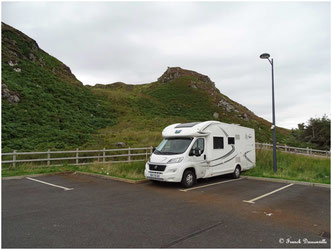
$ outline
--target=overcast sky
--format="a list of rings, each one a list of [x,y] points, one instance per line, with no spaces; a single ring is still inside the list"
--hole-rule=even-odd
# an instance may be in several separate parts
[[[264,52],[270,53],[274,60],[275,70],[276,121],[278,126],[295,129],[298,123],[306,122],[310,117],[320,117],[324,114],[330,115],[330,2],[144,2],[2,2],[2,21],[18,29],[37,41],[40,47],[69,66],[78,79],[85,84],[108,83],[119,81],[134,84],[153,82],[166,70],[167,66],[180,66],[209,76],[222,93],[253,111],[257,115],[271,121],[271,67],[267,60],[259,60],[259,55]]]

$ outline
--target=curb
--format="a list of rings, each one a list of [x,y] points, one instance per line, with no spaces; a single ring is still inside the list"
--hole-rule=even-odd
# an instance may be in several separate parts
[[[275,182],[286,183],[290,183],[302,185],[309,186],[317,187],[330,188],[330,184],[326,184],[316,183],[307,182],[291,180],[279,179],[263,177],[246,176],[242,176],[243,178],[255,180],[266,181]]]
[[[80,174],[85,175],[92,176],[105,179],[109,179],[117,181],[129,183],[134,184],[136,184],[145,183],[149,181],[145,179],[143,180],[134,180],[126,179],[118,177],[109,176],[97,174],[95,173],[84,172],[78,171],[76,171],[72,173],[75,174]]]
[[[22,179],[28,177],[33,177],[46,176],[57,175],[70,174],[75,172],[73,171],[67,171],[63,172],[56,172],[52,173],[36,174],[31,175],[15,176],[3,177],[0,179],[5,180],[11,180]]]
[[[143,180],[134,180],[126,179],[118,177],[109,176],[92,173],[77,171],[68,171],[64,172],[58,172],[41,174],[27,175],[22,176],[18,176],[2,177],[2,180],[13,180],[22,179],[27,177],[31,177],[48,176],[55,175],[74,174],[80,174],[85,175],[92,176],[105,179],[109,179],[117,181],[129,183],[134,184],[139,184],[148,182],[149,181],[145,179]]]

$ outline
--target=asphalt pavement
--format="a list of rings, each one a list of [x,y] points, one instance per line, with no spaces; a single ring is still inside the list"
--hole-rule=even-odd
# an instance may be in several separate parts
[[[178,184],[164,183],[157,185],[151,183],[131,184],[78,174],[60,174],[62,175],[43,176],[2,181],[2,248],[9,248],[254,248],[330,248],[330,188],[313,187],[294,184],[287,187],[282,183],[243,179],[233,180],[229,177],[217,177],[200,181],[194,189],[183,190]]]

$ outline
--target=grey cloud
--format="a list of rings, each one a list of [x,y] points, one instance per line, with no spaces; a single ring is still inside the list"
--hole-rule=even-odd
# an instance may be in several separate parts
[[[277,124],[288,128],[296,127],[298,123],[303,122],[316,115],[330,114],[330,3],[326,2],[139,2],[2,2],[2,20],[20,30],[35,39],[43,49],[69,66],[77,77],[86,84],[105,83],[120,81],[131,83],[145,83],[155,81],[165,70],[167,66],[178,66],[196,71],[207,75],[214,81],[221,92],[266,119],[271,121],[271,69],[268,62],[258,58],[262,52],[269,52],[275,61]]]

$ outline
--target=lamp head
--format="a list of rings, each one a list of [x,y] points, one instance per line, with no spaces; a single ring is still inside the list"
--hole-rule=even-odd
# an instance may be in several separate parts
[[[264,53],[260,55],[260,58],[263,59],[269,59],[270,55],[271,54],[265,53]]]

